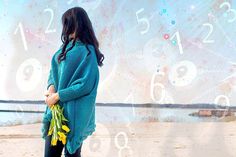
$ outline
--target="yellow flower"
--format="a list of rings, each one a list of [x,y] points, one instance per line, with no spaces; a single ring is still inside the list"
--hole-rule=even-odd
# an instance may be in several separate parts
[[[71,131],[70,130],[66,125],[62,125],[62,129],[66,131],[67,132]]]
[[[62,137],[59,137],[59,141],[62,141]]]
[[[64,138],[66,135],[62,132],[58,131],[58,134],[60,138]]]
[[[57,132],[60,137],[64,136],[64,133],[60,131]]]
[[[59,138],[60,142],[61,140],[64,145],[65,145],[66,141],[66,135],[62,132],[58,131]]]
[[[66,144],[67,134],[70,130],[68,126],[63,124],[64,121],[69,121],[64,117],[63,112],[63,108],[60,108],[60,105],[57,103],[53,105],[50,108],[52,112],[52,117],[48,133],[48,137],[50,135],[52,135],[51,145],[57,145],[57,141],[63,141],[61,142],[65,145]]]
[[[66,142],[66,135],[63,139],[62,137],[62,142],[65,146]]]
[[[57,143],[57,139],[52,139],[51,144],[51,145],[55,146]]]
[[[50,129],[48,132],[48,136],[51,135],[52,135],[53,129]]]

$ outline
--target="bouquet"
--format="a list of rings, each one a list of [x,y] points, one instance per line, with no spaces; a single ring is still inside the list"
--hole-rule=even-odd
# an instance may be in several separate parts
[[[52,118],[50,124],[50,126],[48,132],[48,136],[51,135],[52,135],[51,141],[51,145],[55,146],[56,145],[58,140],[61,141],[65,146],[66,142],[67,135],[70,130],[66,124],[66,123],[68,120],[64,117],[63,112],[63,107],[62,109],[58,103],[56,103],[50,108],[52,113]]]

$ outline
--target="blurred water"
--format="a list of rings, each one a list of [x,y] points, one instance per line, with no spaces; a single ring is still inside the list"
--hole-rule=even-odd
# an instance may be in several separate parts
[[[42,115],[42,113],[38,114],[40,113],[25,113],[21,112],[23,113],[17,112],[0,112],[0,126],[19,125],[17,124],[29,124],[39,122],[41,121],[43,113]]]
[[[148,122],[152,121],[167,122],[202,122],[217,121],[216,117],[205,118],[201,117],[197,117],[189,116],[190,113],[196,112],[200,109],[166,108],[140,107],[136,107],[112,106],[96,106],[96,121],[103,123],[111,123],[115,122],[119,123],[140,122]],[[13,104],[0,104],[0,110],[17,110],[10,112],[0,112],[0,126],[14,125],[19,124],[28,124],[32,123],[41,122],[43,116],[43,112],[46,106],[44,104],[38,105],[40,104],[23,104],[19,105]],[[42,113],[33,113],[21,112],[23,111],[33,111],[37,112],[38,111]]]

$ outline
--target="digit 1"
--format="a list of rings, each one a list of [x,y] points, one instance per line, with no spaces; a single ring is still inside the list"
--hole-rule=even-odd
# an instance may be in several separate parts
[[[20,32],[22,39],[24,47],[24,48],[27,52],[28,49],[26,40],[24,32],[22,23],[20,22],[16,29],[15,30],[14,34],[16,35],[16,34],[19,28],[20,30]]]
[[[176,36],[178,47],[179,45],[179,50],[180,54],[183,54],[183,48],[181,42],[179,31],[178,31],[169,39],[173,40]]]

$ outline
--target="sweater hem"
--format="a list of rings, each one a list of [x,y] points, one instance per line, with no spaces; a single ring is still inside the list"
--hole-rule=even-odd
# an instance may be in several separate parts
[[[88,138],[88,136],[91,136],[95,131],[96,124],[95,127],[94,127],[91,129],[87,131],[77,139],[76,138],[73,144],[73,138],[72,141],[68,141],[66,144],[66,147],[69,153],[71,154],[75,153],[78,148],[80,147],[84,140]]]

